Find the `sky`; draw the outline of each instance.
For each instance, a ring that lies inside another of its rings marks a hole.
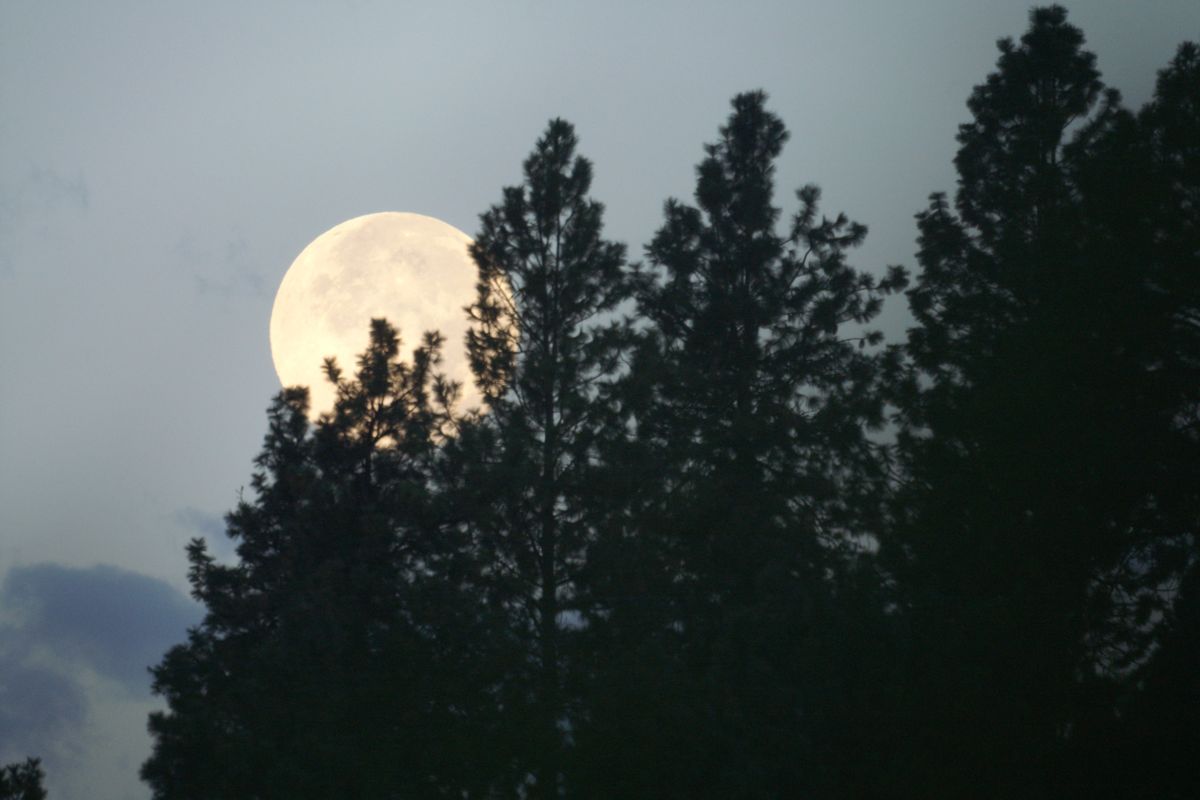
[[[291,262],[316,235],[353,216],[389,210],[430,214],[473,235],[480,215],[520,178],[521,163],[552,116],[571,120],[596,171],[592,194],[606,205],[606,232],[640,258],[668,197],[691,198],[695,167],[738,91],[764,88],[792,135],[778,167],[778,203],[790,214],[794,188],[815,181],[831,214],[842,210],[871,228],[866,244],[851,256],[854,266],[881,273],[887,264],[914,265],[915,215],[931,191],[954,191],[955,128],[967,119],[966,97],[995,64],[997,38],[1023,33],[1030,4],[1005,0],[933,0],[576,2],[541,0],[497,2],[163,2],[0,1],[0,763],[39,754],[53,800],[150,797],[136,770],[150,751],[145,715],[155,707],[146,670],[202,613],[187,596],[185,543],[201,535],[227,556],[222,516],[237,500],[265,431],[265,408],[278,387],[269,351],[268,326],[274,292]],[[1079,0],[1066,4],[1109,84],[1138,107],[1180,41],[1200,38],[1200,4],[1194,0]],[[878,320],[893,342],[902,335],[907,316],[900,298]]]

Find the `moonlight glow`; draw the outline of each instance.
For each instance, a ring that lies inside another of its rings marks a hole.
[[[369,322],[372,317],[383,317],[400,330],[402,355],[407,359],[425,331],[438,329],[445,338],[442,369],[450,379],[462,382],[464,403],[471,406],[478,403],[465,352],[466,317],[463,308],[475,298],[476,268],[468,253],[469,237],[459,229],[434,218],[413,213],[385,212],[357,217],[340,224],[320,235],[299,254],[285,275],[275,298],[270,324],[270,344],[276,371],[283,386],[306,385],[311,391],[313,417],[332,408],[334,393],[321,371],[324,358],[334,356],[346,374],[352,375],[369,339]]]

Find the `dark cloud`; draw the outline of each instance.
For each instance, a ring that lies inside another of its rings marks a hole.
[[[129,690],[144,693],[149,687],[148,667],[158,662],[166,649],[185,638],[187,627],[200,619],[200,608],[168,584],[145,575],[108,566],[76,569],[50,564],[11,568],[0,592],[0,605],[17,623],[0,633],[9,642],[18,642],[28,651],[44,650],[68,662],[82,663],[126,686]]]
[[[0,749],[4,750],[5,758],[47,754],[56,751],[64,735],[77,731],[87,716],[88,702],[81,687],[72,679],[53,670],[23,662],[23,653],[0,651]],[[8,753],[12,747],[22,748],[20,753]]]
[[[51,796],[64,798],[102,796],[145,796],[137,781],[137,762],[146,755],[136,730],[144,729],[150,679],[147,667],[158,662],[167,648],[185,638],[187,627],[200,619],[200,608],[167,583],[142,574],[104,565],[81,569],[52,564],[12,567],[0,583],[0,720],[0,763],[37,755],[44,760]],[[112,764],[124,764],[123,772],[113,772]],[[125,708],[139,712],[132,718]],[[110,680],[96,681],[97,674]]]

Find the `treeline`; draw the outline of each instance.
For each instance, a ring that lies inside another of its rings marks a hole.
[[[440,336],[430,333],[403,359],[398,332],[379,319],[353,374],[327,363],[337,408],[310,425],[306,389],[287,388],[273,402],[250,493],[227,517],[238,560],[217,562],[199,539],[189,546],[190,581],[208,616],[153,672],[169,710],[151,715],[154,752],[141,771],[157,798],[923,798],[1200,797],[1200,473],[1200,48],[1185,43],[1159,76],[1155,97],[1135,114],[1104,84],[1079,31],[1054,7],[1036,9],[1021,41],[1001,40],[998,66],[970,95],[971,121],[959,128],[956,197],[935,194],[918,218],[918,270],[876,277],[847,263],[867,228],[819,209],[819,190],[806,185],[783,210],[774,199],[774,165],[789,135],[760,92],[740,95],[698,167],[694,203],[671,200],[640,265],[602,233],[603,207],[589,195],[592,171],[568,122],[552,121],[524,165],[524,180],[483,215],[471,251],[480,273],[467,348],[486,411],[462,415],[439,368]],[[888,343],[870,327],[887,296],[905,289],[915,322],[903,343]]]

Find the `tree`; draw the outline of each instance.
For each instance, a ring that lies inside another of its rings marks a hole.
[[[154,690],[167,700],[168,710],[150,715],[155,750],[141,771],[157,797],[373,797],[400,794],[463,796],[482,767],[477,763],[457,763],[462,716],[474,710],[471,693],[451,682],[465,675],[470,663],[460,649],[476,619],[471,603],[463,601],[446,581],[446,558],[436,535],[429,480],[435,443],[446,425],[454,388],[436,374],[440,337],[428,333],[409,364],[399,360],[398,335],[384,320],[374,320],[369,344],[353,379],[346,379],[334,361],[326,362],[327,377],[338,387],[335,410],[310,427],[306,388],[285,388],[268,410],[269,428],[252,482],[253,499],[242,500],[227,518],[229,535],[238,543],[236,563],[218,563],[199,539],[188,547],[193,595],[208,607],[204,621],[154,669]],[[469,724],[483,724],[486,714],[476,714]]]
[[[1194,491],[1179,491],[1178,474],[1195,475],[1174,420],[1183,410],[1180,393],[1161,380],[1160,365],[1177,363],[1183,341],[1175,338],[1154,277],[1156,254],[1145,190],[1114,154],[1137,155],[1135,123],[1103,83],[1079,32],[1056,6],[1036,9],[1021,43],[1001,39],[998,67],[970,96],[972,121],[960,127],[955,208],[938,193],[918,219],[921,274],[908,296],[915,320],[905,350],[912,369],[896,386],[904,480],[897,495],[895,527],[885,546],[901,590],[899,598],[913,635],[906,667],[911,689],[898,740],[907,743],[898,767],[913,795],[1047,796],[1064,746],[1111,692],[1112,682],[1148,656],[1163,561],[1157,548],[1194,529]]]
[[[481,216],[481,229],[471,249],[479,270],[478,299],[468,310],[474,325],[467,336],[471,365],[486,403],[488,413],[467,424],[450,446],[459,466],[459,507],[471,510],[462,520],[491,580],[486,593],[508,612],[508,630],[522,657],[513,666],[504,701],[513,740],[525,742],[528,751],[518,758],[511,777],[517,784],[532,776],[534,793],[545,798],[561,796],[574,709],[568,685],[572,668],[571,648],[579,612],[578,577],[593,530],[588,499],[598,443],[611,423],[607,387],[619,363],[623,325],[610,317],[627,295],[623,246],[602,239],[602,205],[588,196],[593,172],[589,161],[576,155],[577,137],[569,122],[552,120],[524,165],[524,184],[504,189],[502,202]]]
[[[1200,542],[1197,538],[1200,500],[1200,227],[1200,47],[1184,42],[1167,68],[1160,72],[1154,97],[1137,115],[1127,113],[1083,141],[1078,177],[1095,261],[1115,272],[1133,265],[1144,283],[1139,293],[1122,286],[1122,319],[1107,324],[1121,332],[1122,352],[1147,366],[1121,393],[1141,398],[1135,434],[1141,439],[1142,460],[1129,462],[1130,472],[1146,475],[1153,483],[1131,526],[1128,558],[1105,576],[1099,605],[1105,624],[1088,634],[1105,663],[1118,668],[1102,704],[1079,729],[1068,760],[1080,784],[1133,797],[1189,797],[1200,791],[1200,774],[1192,765],[1200,704],[1200,639],[1197,635],[1200,591]]]
[[[13,763],[0,767],[0,800],[45,800],[47,794],[43,786],[44,772],[40,766],[40,759],[34,758],[28,758],[22,763]]]
[[[637,438],[628,447],[625,471],[649,488],[633,491],[628,530],[610,530],[610,588],[594,625],[613,639],[608,649],[641,664],[643,703],[633,703],[628,672],[614,664],[609,687],[625,699],[586,731],[598,760],[615,751],[638,766],[639,785],[621,787],[623,796],[791,796],[834,791],[837,718],[834,683],[835,605],[847,602],[859,523],[881,505],[881,450],[865,434],[883,421],[876,381],[878,334],[860,329],[878,313],[883,296],[904,282],[898,269],[881,282],[846,265],[844,252],[862,242],[867,229],[843,216],[818,219],[819,190],[812,185],[799,190],[800,209],[782,234],[773,197],[774,164],[788,136],[783,123],[767,109],[763,92],[735,96],[732,113],[697,169],[696,207],[668,200],[663,225],[645,251],[651,268],[637,274],[637,308],[648,324],[624,392],[624,407]]]

